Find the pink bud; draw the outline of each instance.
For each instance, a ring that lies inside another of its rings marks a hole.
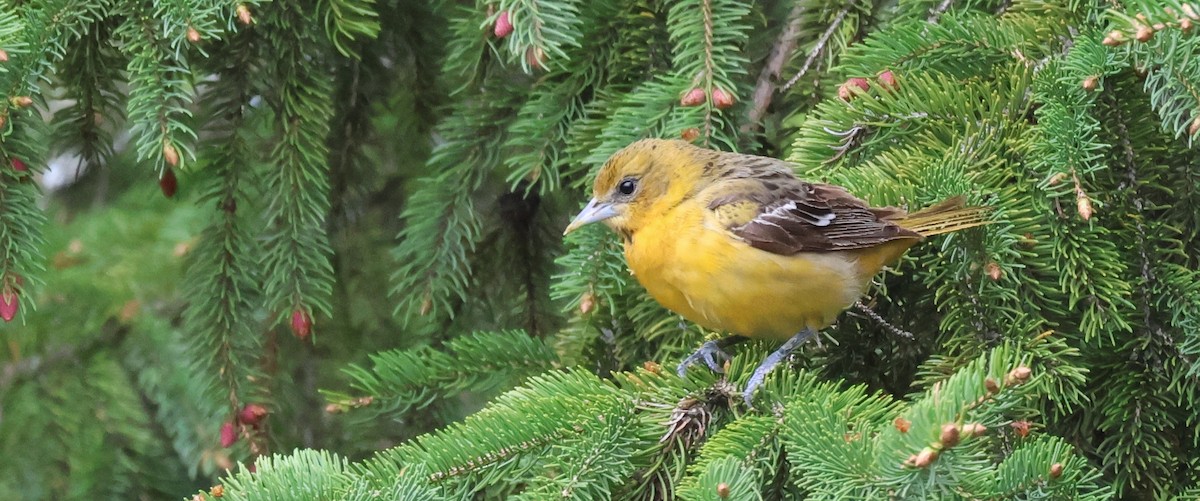
[[[506,11],[502,11],[496,20],[494,27],[494,35],[498,38],[503,38],[509,35],[513,32],[513,26],[510,20],[509,13]]]
[[[291,327],[296,337],[302,340],[306,339],[310,333],[312,322],[311,318],[307,312],[301,308],[297,308],[292,312],[291,321]]]
[[[234,424],[232,421],[227,421],[220,427],[220,440],[222,448],[228,448],[234,444],[238,439]]]
[[[699,88],[693,88],[681,98],[680,103],[681,106],[690,107],[699,105],[705,102],[706,98],[704,90]]]
[[[19,172],[24,172],[28,171],[27,165],[21,159],[17,158],[11,158],[11,164],[13,169]]]

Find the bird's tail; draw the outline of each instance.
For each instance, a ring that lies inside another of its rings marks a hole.
[[[959,195],[896,219],[894,222],[904,228],[920,234],[925,237],[947,233],[969,228],[985,225],[990,223],[987,216],[990,211],[990,207],[969,207],[965,205],[966,201],[964,195]]]

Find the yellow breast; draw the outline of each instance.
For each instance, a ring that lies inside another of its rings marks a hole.
[[[685,202],[667,212],[636,232],[625,248],[628,265],[639,281],[658,302],[694,322],[711,329],[755,338],[786,339],[806,327],[820,329],[832,323],[839,313],[860,297],[866,284],[878,269],[862,269],[858,252],[801,253],[789,256],[775,254],[754,248],[733,236],[702,205]]]

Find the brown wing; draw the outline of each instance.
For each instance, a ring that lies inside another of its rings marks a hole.
[[[775,173],[766,172],[767,181],[761,171],[755,176],[722,182],[721,195],[714,198],[708,205],[731,232],[754,247],[774,253],[788,255],[797,253],[860,249],[899,239],[920,239],[920,234],[903,228],[891,221],[904,215],[904,211],[897,208],[871,208],[864,202],[838,186],[810,183],[795,179],[789,172],[783,180]]]

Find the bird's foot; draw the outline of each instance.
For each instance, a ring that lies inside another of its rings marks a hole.
[[[730,355],[723,350],[723,346],[721,342],[711,340],[706,342],[691,355],[684,359],[677,367],[677,373],[680,377],[684,377],[689,366],[703,360],[708,367],[715,373],[724,373],[723,363],[730,359]]]
[[[784,360],[797,348],[816,334],[813,330],[806,328],[795,335],[774,352],[767,356],[755,370],[747,383],[743,393],[743,397],[747,407],[753,407],[752,402],[753,394],[764,381],[766,376],[778,365]]]

